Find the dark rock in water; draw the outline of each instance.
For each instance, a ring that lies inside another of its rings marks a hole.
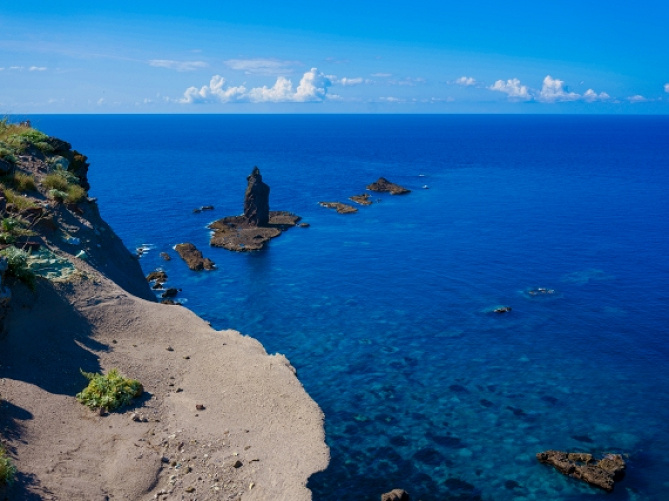
[[[494,309],[493,312],[499,314],[507,313],[512,311],[512,308],[509,306],[502,306]]]
[[[457,384],[454,384],[449,386],[450,391],[454,392],[455,393],[469,393],[469,390],[465,387],[461,385]]]
[[[393,489],[392,491],[382,494],[381,501],[409,501],[411,500],[410,496],[408,492],[402,489]]]
[[[431,447],[425,447],[414,453],[413,458],[416,460],[426,464],[434,466],[442,464],[444,461],[444,456],[439,452],[435,449]]]
[[[445,482],[445,486],[450,490],[455,491],[472,491],[476,488],[471,484],[461,479],[453,477],[449,477]]]
[[[565,475],[584,481],[590,485],[598,487],[608,492],[613,490],[615,482],[621,480],[624,476],[626,465],[620,454],[607,454],[600,460],[595,460],[591,454],[583,453],[568,453],[559,451],[549,450],[549,451],[538,453],[536,456],[539,461],[543,463],[549,464]]]
[[[248,184],[245,194],[244,205],[244,215],[249,225],[260,226],[265,226],[269,224],[270,215],[269,214],[269,199],[270,187],[262,181],[262,177],[258,168],[255,166],[252,172],[247,178]]]
[[[585,443],[594,443],[594,442],[589,436],[585,435],[572,435],[572,438],[578,441]]]
[[[211,270],[215,269],[215,264],[208,258],[204,258],[201,252],[191,243],[183,243],[175,246],[175,249],[180,256],[187,264],[190,269],[194,271]]]
[[[517,482],[513,480],[508,480],[504,483],[506,489],[512,490],[516,488],[520,487],[520,484]]]
[[[178,294],[179,290],[180,289],[174,288],[169,288],[163,292],[161,296],[163,298],[170,298],[174,297]]]
[[[522,417],[526,416],[526,414],[524,410],[511,406],[507,406],[507,409],[511,411],[514,415],[518,417]]]
[[[146,280],[149,282],[153,281],[161,284],[166,282],[168,278],[168,276],[165,271],[159,270],[157,270],[150,273],[146,276]]]
[[[210,211],[214,210],[214,206],[212,205],[205,205],[200,208],[201,211]]]
[[[310,224],[305,222],[303,222],[299,224],[300,227],[305,228],[311,227],[310,226]]]
[[[161,258],[166,261],[170,261],[171,259],[170,255],[165,252],[161,252],[160,255]]]
[[[210,224],[209,228],[215,231],[210,240],[210,245],[240,252],[260,250],[266,245],[269,240],[278,236],[287,229],[296,225],[300,220],[300,216],[283,211],[271,211],[268,225],[264,227],[249,225],[244,216],[231,216],[220,219]]]
[[[282,211],[269,211],[269,194],[270,188],[262,180],[259,169],[255,167],[248,179],[248,184],[245,195],[244,206],[244,212],[242,216],[229,216],[211,223],[208,227],[214,231],[210,241],[210,245],[234,251],[252,251],[262,249],[270,239],[279,236],[281,232],[297,224],[301,218],[297,215]]]
[[[370,205],[373,203],[371,199],[371,196],[367,193],[363,193],[365,194],[356,195],[349,197],[350,200],[361,205]]]
[[[480,404],[484,407],[488,408],[494,406],[494,403],[486,399],[481,399],[480,402]]]
[[[388,192],[393,195],[403,194],[410,193],[410,190],[389,181],[383,177],[380,177],[377,181],[367,186],[366,189],[371,191],[384,192]]]
[[[338,202],[319,202],[319,205],[324,206],[322,207],[333,209],[337,211],[337,213],[344,214],[353,213],[358,212],[356,208],[347,204],[342,203]]]
[[[390,438],[389,441],[392,445],[396,447],[406,446],[409,444],[409,440],[404,436],[402,435],[398,435]]]
[[[559,401],[557,398],[550,396],[542,396],[541,399],[542,400],[552,405],[556,405]]]
[[[428,430],[426,437],[433,442],[441,446],[453,448],[457,449],[461,449],[465,447],[460,438],[450,435],[438,435]]]

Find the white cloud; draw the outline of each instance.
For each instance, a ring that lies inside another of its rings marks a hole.
[[[330,82],[331,84],[335,85],[350,86],[354,86],[364,84],[371,84],[375,82],[369,79],[365,79],[361,77],[350,78],[346,77],[339,78],[334,75],[326,75],[326,77]]]
[[[529,94],[529,90],[527,86],[521,84],[520,79],[510,79],[505,82],[502,80],[498,80],[488,89],[505,93],[509,96],[509,99],[516,100],[523,100],[528,101],[534,98]]]
[[[327,89],[331,84],[329,79],[314,67],[303,75],[296,89],[293,89],[292,81],[283,76],[279,76],[272,87],[263,86],[248,90],[243,86],[225,88],[225,79],[219,75],[213,76],[209,84],[200,88],[194,87],[188,88],[179,102],[184,104],[218,102],[225,103],[239,101],[259,103],[260,102],[321,102],[327,98]]]
[[[392,74],[390,73],[375,73],[371,74],[372,77],[383,78],[387,78],[392,76]]]
[[[603,101],[611,99],[610,95],[605,92],[600,92],[598,95],[593,89],[589,89],[583,94],[582,99],[588,102]]]
[[[390,80],[388,83],[392,85],[406,86],[410,86],[412,87],[417,85],[426,83],[426,79],[421,77],[406,77],[399,80]]]
[[[25,68],[22,66],[12,66],[7,69],[17,71],[21,71]]]
[[[542,88],[537,97],[537,100],[546,102],[571,101],[579,100],[582,97],[578,94],[573,92],[566,92],[564,86],[564,81],[557,79],[553,79],[549,74],[544,78]]]
[[[389,97],[379,97],[380,101],[388,102],[393,103],[397,103],[404,102],[404,99],[399,98],[391,96],[387,96]]]
[[[647,98],[641,95],[635,95],[627,98],[627,100],[631,103],[638,103],[650,101]]]
[[[156,67],[171,69],[175,70],[180,72],[191,71],[198,69],[205,68],[209,66],[206,62],[200,61],[186,61],[164,60],[155,59],[149,61],[149,65]]]
[[[225,83],[225,79],[219,75],[214,75],[211,79],[209,85],[202,86],[199,90],[197,87],[191,87],[186,90],[183,97],[178,101],[184,104],[218,102],[226,103],[232,101],[239,100],[247,93],[244,86],[224,88]]]
[[[592,89],[587,89],[582,95],[571,91],[566,90],[564,81],[552,77],[548,74],[543,80],[541,90],[532,89],[522,84],[518,78],[510,79],[505,82],[502,80],[498,80],[491,86],[487,88],[490,90],[504,92],[509,96],[509,100],[521,101],[519,100],[528,101],[535,100],[541,102],[548,103],[578,101],[584,101],[589,102],[610,100],[611,96],[605,92],[600,92],[599,94]]]
[[[365,82],[365,80],[361,77],[351,78],[343,77],[339,82],[341,85],[346,86],[350,86],[359,85]]]
[[[45,71],[48,69],[45,67],[30,66],[29,71]]]
[[[473,77],[469,77],[463,76],[455,80],[455,84],[466,86],[470,86],[475,85],[476,81]]]
[[[270,59],[230,59],[223,62],[230,68],[236,70],[243,71],[247,74],[262,75],[285,75],[293,72],[292,66],[294,66],[299,63],[292,61],[285,61]]]
[[[668,93],[669,93],[669,83],[666,83],[664,86],[664,91]]]

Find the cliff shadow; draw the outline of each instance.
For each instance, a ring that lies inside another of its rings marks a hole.
[[[51,393],[73,396],[86,386],[86,380],[80,373],[80,369],[89,372],[101,372],[98,357],[93,351],[105,351],[109,348],[91,338],[92,326],[67,300],[63,293],[58,291],[52,282],[45,280],[38,280],[37,290],[33,293],[20,283],[12,286],[13,296],[10,311],[5,321],[5,331],[0,337],[0,377],[23,381],[37,386]]]

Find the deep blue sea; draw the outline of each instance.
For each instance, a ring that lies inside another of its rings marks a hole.
[[[201,115],[197,116],[32,116],[33,126],[66,140],[90,158],[91,196],[98,197],[101,212],[131,250],[144,245],[150,249],[140,261],[145,273],[162,267],[186,305],[218,329],[232,328],[259,339],[269,352],[283,352],[297,369],[300,380],[325,413],[327,438],[332,457],[330,468],[309,480],[316,500],[378,500],[381,494],[399,486],[421,500],[665,500],[669,494],[669,116],[561,116]],[[241,212],[247,177],[256,164],[271,187],[271,209],[297,212],[311,227],[290,229],[258,253],[235,253],[208,246],[207,222]],[[610,496],[564,476],[536,461],[535,453],[549,449],[626,454],[628,474]],[[380,202],[343,216],[318,205],[319,201],[345,201],[381,175],[414,191],[405,196],[373,195]],[[191,241],[219,266],[215,272],[191,272],[172,249],[175,244]],[[215,211],[193,214],[194,207],[213,204]],[[513,309],[504,315],[490,312],[503,304]],[[540,287],[555,291],[550,294],[530,294]],[[158,257],[164,251],[174,256],[169,263]]]

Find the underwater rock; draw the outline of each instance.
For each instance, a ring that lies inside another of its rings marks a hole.
[[[595,460],[591,454],[583,453],[568,453],[560,451],[549,450],[549,451],[538,453],[536,456],[539,462],[551,465],[563,474],[584,481],[590,485],[598,487],[608,492],[613,491],[615,482],[621,480],[624,476],[626,465],[621,454],[607,454],[600,460]]]
[[[161,258],[166,261],[170,261],[171,259],[170,255],[165,252],[161,252],[160,255]]]
[[[342,214],[354,213],[358,211],[356,208],[350,205],[338,202],[318,202],[323,207],[333,209],[337,211],[337,213]]]
[[[247,178],[248,183],[244,200],[244,215],[249,225],[258,226],[265,226],[269,224],[269,199],[270,187],[262,181],[262,176],[259,171],[258,167],[254,167],[253,171]]]
[[[215,269],[215,263],[208,258],[204,258],[201,252],[191,243],[183,243],[175,246],[175,249],[180,256],[187,264],[190,269],[194,271],[211,270]]]
[[[382,494],[381,501],[409,501],[411,500],[410,496],[408,492],[402,489],[393,489],[392,491]]]
[[[366,189],[371,191],[384,192],[388,192],[393,195],[405,194],[410,193],[410,190],[389,181],[383,177],[380,177],[377,181],[367,186]]]

